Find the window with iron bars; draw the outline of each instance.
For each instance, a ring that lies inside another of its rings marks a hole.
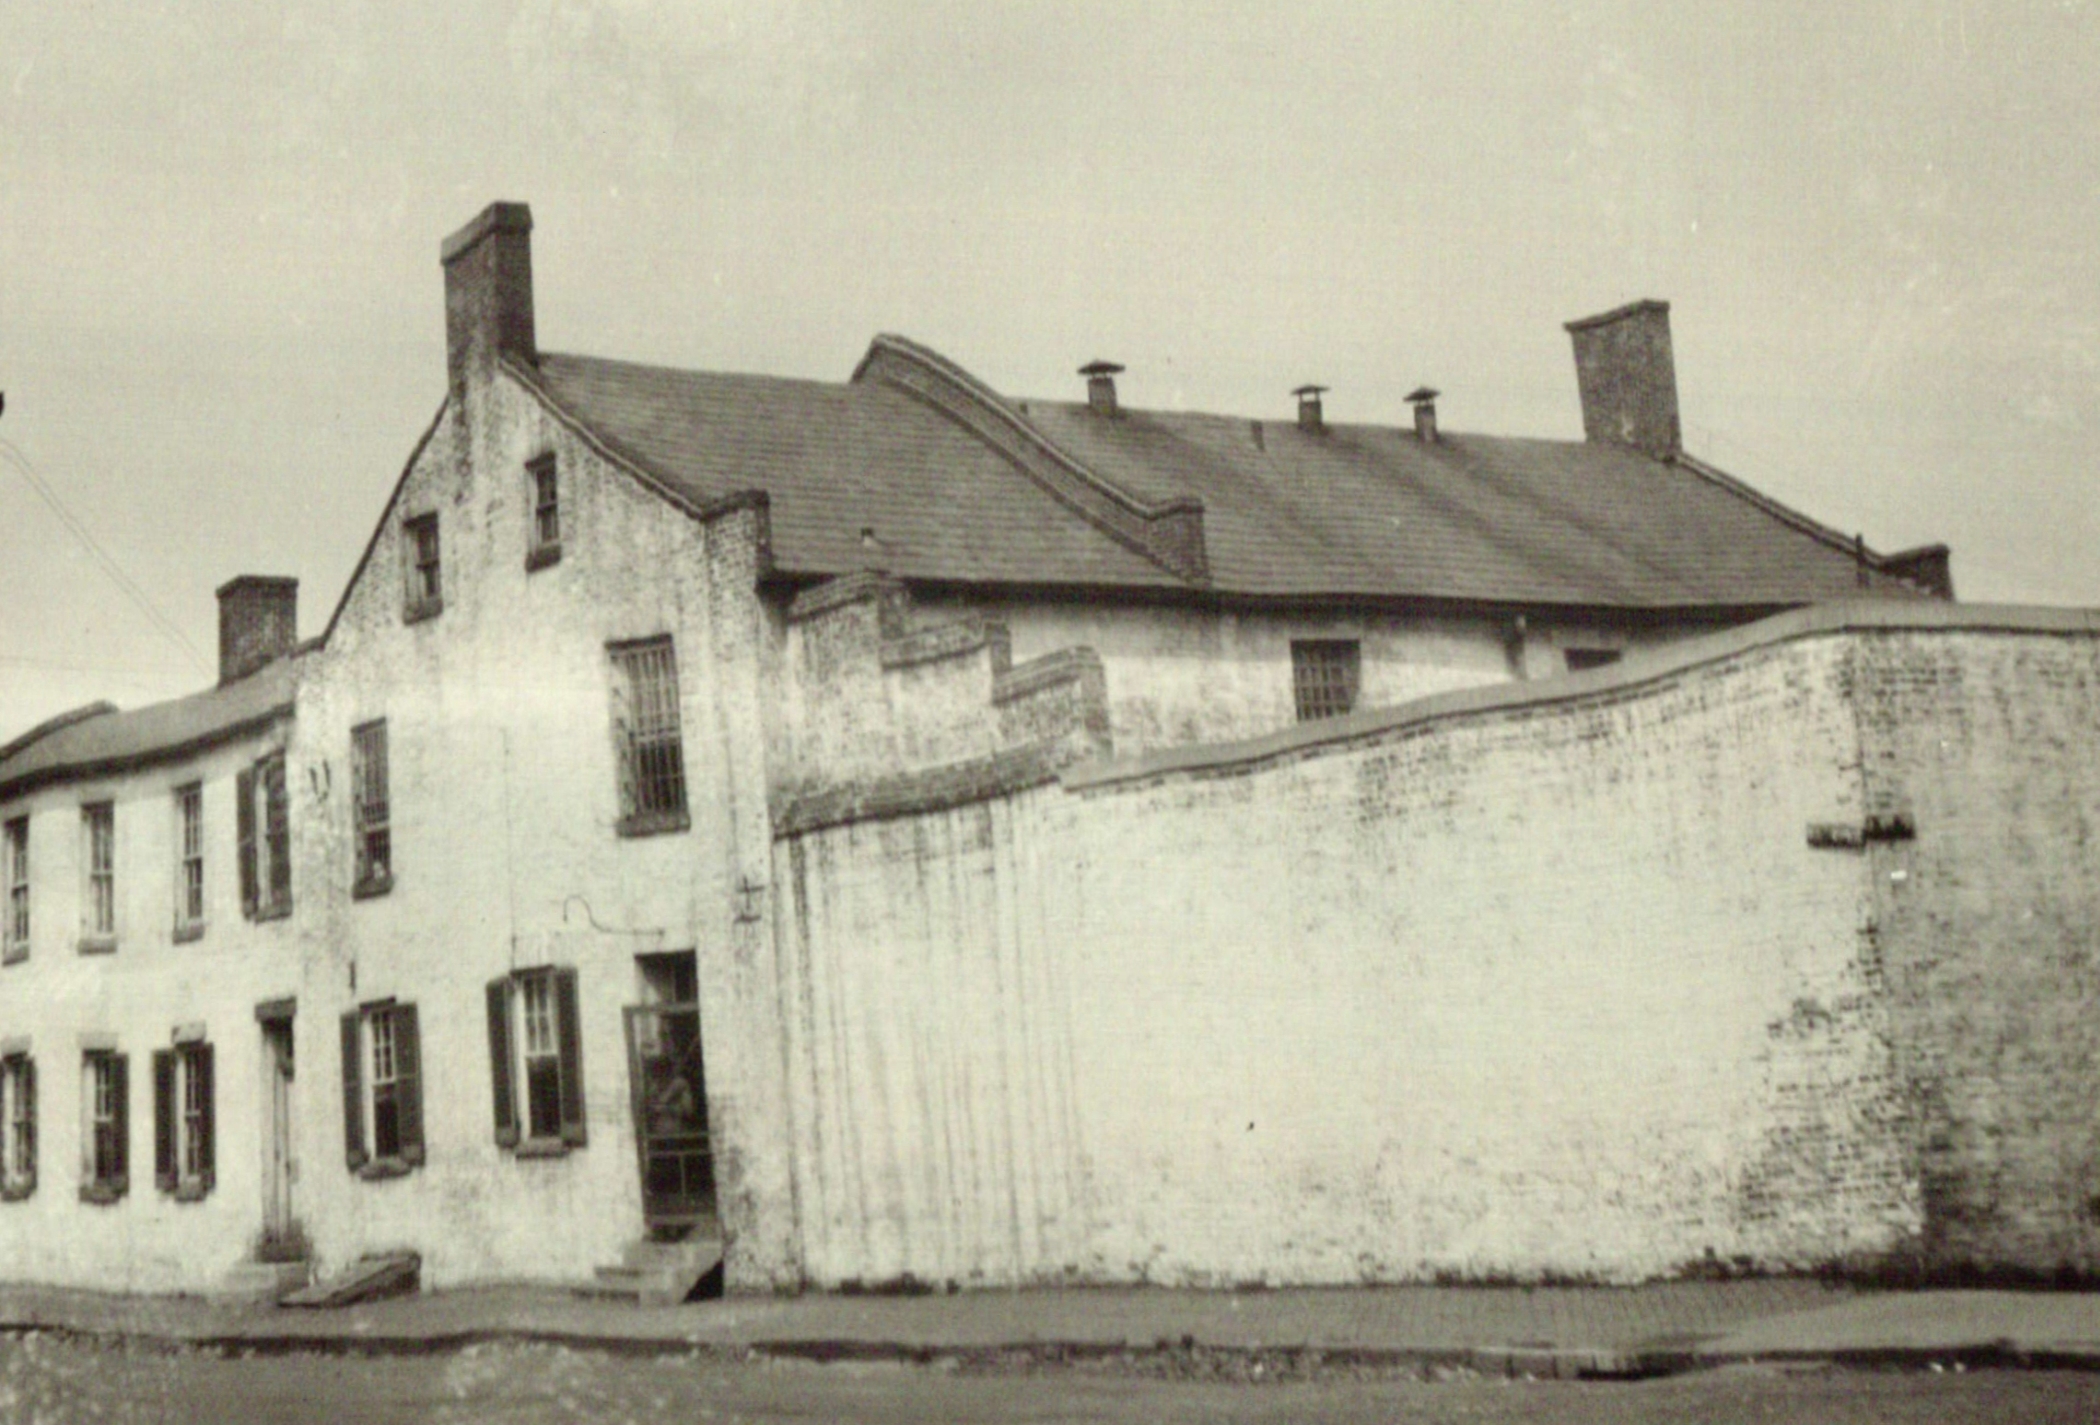
[[[613,679],[613,712],[620,801],[620,833],[627,836],[681,830],[689,826],[683,773],[677,671],[671,638],[661,637],[641,642],[615,645],[610,649]]]
[[[1360,663],[1359,644],[1354,640],[1294,640],[1291,644],[1295,701],[1298,720],[1302,722],[1347,714],[1354,709],[1358,696]]]
[[[352,893],[360,898],[383,894],[392,886],[391,863],[389,779],[387,726],[384,720],[375,720],[352,729],[353,814],[355,819],[355,875]]]
[[[175,789],[177,863],[176,872],[175,938],[179,940],[195,939],[202,934],[205,916],[202,809],[201,784],[191,784]]]
[[[549,453],[535,458],[527,466],[533,502],[531,535],[528,545],[526,568],[530,571],[555,562],[560,558],[562,534],[560,511],[557,457]]]
[[[105,950],[114,947],[116,932],[116,907],[114,869],[114,806],[106,802],[82,806],[84,857],[87,878],[84,893],[81,949],[86,950]]]
[[[4,940],[0,940],[0,959],[10,963],[26,958],[30,950],[29,818],[20,815],[5,824],[5,844],[8,899],[6,908]]]
[[[442,580],[438,515],[433,512],[405,519],[402,524],[404,577],[404,619],[411,622],[437,614],[442,608]]]

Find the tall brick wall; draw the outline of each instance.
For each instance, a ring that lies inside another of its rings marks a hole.
[[[1158,757],[976,804],[848,822],[783,836],[775,848],[796,1192],[804,1265],[812,1279],[1362,1282],[1450,1275],[1642,1277],[1712,1260],[1782,1270],[1871,1262],[1953,1243],[1956,1223],[1999,1262],[2088,1240],[2093,1060],[2082,1034],[2055,1032],[2089,1002],[2091,756],[2091,635],[1960,627],[1973,610],[1794,615],[1637,666],[1526,689],[1465,692],[1340,727]],[[1883,862],[1944,849],[1931,901]],[[1904,797],[1918,819],[1913,845],[1860,837]],[[1812,844],[1811,828],[1851,827],[1851,845]],[[2020,1205],[1981,1216],[1986,1186]],[[1923,623],[1897,639],[1874,620]],[[2009,1089],[2015,1067],[2046,1089]]]

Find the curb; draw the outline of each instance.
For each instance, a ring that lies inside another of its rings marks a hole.
[[[2009,1337],[1989,1342],[1972,1342],[1930,1346],[1881,1346],[1749,1352],[1699,1351],[1694,1353],[1698,1369],[1732,1365],[1823,1363],[1843,1369],[1866,1371],[2017,1370],[2047,1370],[2100,1372],[2100,1347],[2062,1344],[2024,1346]]]

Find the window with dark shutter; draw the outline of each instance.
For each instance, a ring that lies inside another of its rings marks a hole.
[[[500,1148],[517,1147],[520,1137],[512,1080],[510,1020],[511,1008],[511,981],[506,977],[490,981],[486,987],[487,1014],[491,1064],[495,1140]]]
[[[200,1196],[210,1193],[215,1178],[214,1071],[212,1046],[206,1042],[185,1046],[178,1054],[182,1075],[181,1115],[180,1119],[181,1149],[178,1166],[182,1193]]]
[[[33,1194],[36,1181],[36,1097],[34,1063],[26,1052],[10,1054],[0,1061],[0,1132],[5,1134],[0,1143],[0,1200],[17,1201]]]
[[[365,1103],[361,1079],[361,1013],[352,1010],[341,1017],[342,1073],[347,1166],[354,1172],[364,1167],[368,1161],[364,1128]]]
[[[267,913],[274,915],[288,914],[291,909],[291,882],[289,814],[285,760],[280,752],[258,763],[258,778],[263,801],[263,817],[268,866],[263,884],[267,897]]]
[[[255,777],[252,769],[242,769],[236,776],[236,812],[238,863],[242,911],[245,918],[254,920],[259,910],[259,885],[256,854]]]
[[[123,1196],[128,1189],[128,1056],[109,1050],[89,1050],[83,1056],[85,1122],[83,1126],[83,1171],[79,1194],[84,1201],[107,1204]]]
[[[171,1050],[155,1050],[152,1055],[154,1135],[155,1149],[155,1181],[158,1189],[167,1193],[174,1193],[178,1186],[176,1130],[176,1054]]]
[[[577,971],[564,967],[555,970],[552,976],[554,986],[560,1071],[560,1138],[571,1147],[583,1147],[586,1141]]]
[[[400,1157],[408,1164],[421,1164],[425,1159],[422,1106],[420,1087],[420,1054],[417,1009],[413,1004],[396,1007],[391,1014],[396,1030],[396,1071]]]
[[[486,989],[497,1143],[528,1156],[556,1155],[587,1143],[581,1056],[581,1038],[577,971],[570,967],[527,969],[489,983]]]

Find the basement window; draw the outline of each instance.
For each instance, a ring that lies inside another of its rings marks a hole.
[[[179,1201],[197,1201],[209,1194],[214,1183],[213,1046],[200,1040],[153,1053],[156,1186]]]
[[[82,1177],[79,1194],[82,1201],[100,1204],[114,1203],[128,1191],[127,1161],[128,1133],[128,1056],[111,1050],[96,1049],[83,1052],[83,1092]]]
[[[354,897],[366,898],[386,893],[392,886],[387,726],[384,720],[375,720],[352,729],[352,797],[355,837]]]
[[[341,1022],[346,1158],[350,1170],[366,1180],[402,1175],[425,1161],[420,1073],[420,1048],[416,1007],[388,1001],[373,1002],[343,1015]]]
[[[1623,655],[1620,649],[1596,647],[1568,647],[1563,650],[1566,667],[1569,672],[1578,672],[1619,663]]]
[[[492,1075],[495,1139],[499,1147],[516,1150],[520,1156],[557,1155],[586,1143],[581,1072],[577,974],[572,967],[529,969],[487,983],[486,992]]]
[[[5,911],[4,940],[0,940],[0,962],[13,963],[26,959],[29,955],[30,921],[29,848],[29,817],[20,815],[5,824],[5,850],[8,899]]]
[[[1348,714],[1354,709],[1359,692],[1360,650],[1356,640],[1292,640],[1291,647],[1295,701],[1298,721],[1303,722]]]
[[[557,459],[551,451],[528,462],[527,471],[533,503],[526,566],[528,572],[556,563],[560,559],[562,537]]]
[[[667,636],[611,646],[613,723],[620,801],[619,833],[627,837],[687,829],[689,825],[683,778],[678,679],[672,640]]]
[[[404,622],[414,622],[434,616],[442,611],[442,581],[438,516],[432,512],[405,519],[402,524],[404,561]]]
[[[25,1049],[0,1057],[0,1135],[0,1201],[19,1201],[33,1194],[36,1184],[36,1086],[34,1062]]]

